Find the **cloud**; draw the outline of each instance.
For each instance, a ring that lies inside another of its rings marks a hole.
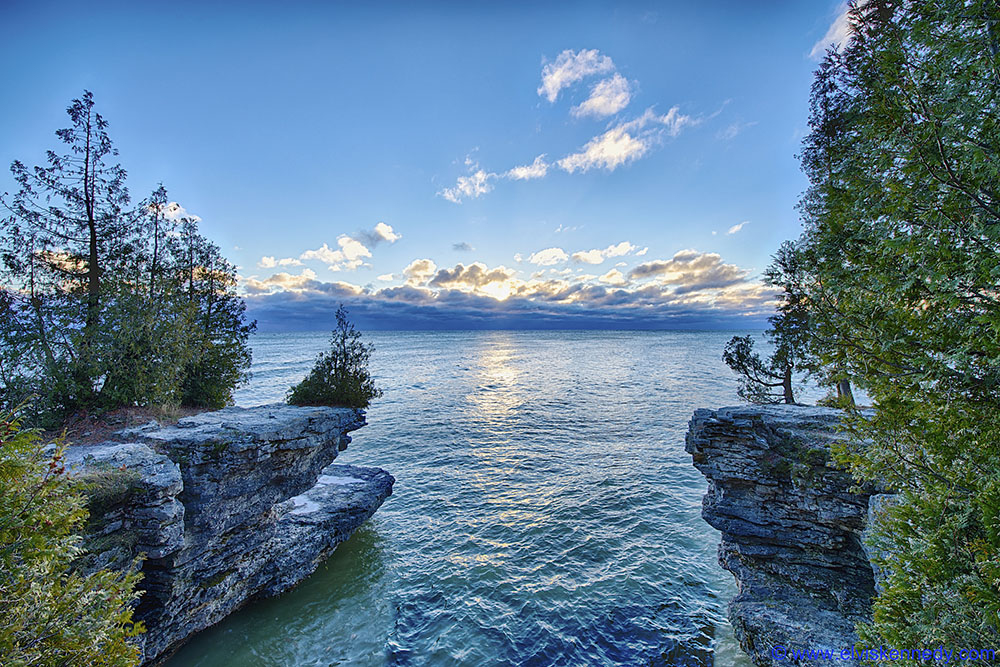
[[[598,278],[600,282],[612,285],[621,286],[627,284],[628,281],[622,272],[617,269],[612,269]]]
[[[715,253],[702,253],[692,249],[678,251],[670,260],[656,260],[638,265],[630,271],[629,276],[634,279],[655,279],[659,284],[675,286],[675,295],[699,290],[723,288],[748,281],[749,271],[732,264],[727,264],[722,261],[721,256]]]
[[[599,276],[554,269],[533,272],[528,280],[520,278],[517,270],[478,262],[440,269],[429,259],[416,259],[402,271],[408,283],[396,286],[364,287],[345,282],[320,282],[308,268],[298,276],[281,273],[264,280],[240,278],[251,315],[262,321],[263,330],[311,329],[327,324],[339,301],[344,302],[361,325],[385,328],[631,328],[690,327],[707,328],[761,326],[774,307],[777,291],[749,277],[749,271],[724,262],[718,255],[684,249],[670,259],[647,262],[626,275],[615,268]],[[380,278],[396,277],[389,273]]]
[[[258,268],[274,268],[278,266],[301,266],[302,262],[298,259],[294,258],[287,258],[277,259],[273,256],[263,256],[257,264]]]
[[[456,251],[468,252],[476,250],[473,246],[466,242],[459,242],[453,244],[452,249]]]
[[[635,251],[638,247],[626,241],[624,241],[618,244],[611,245],[604,249],[595,249],[573,253],[572,258],[575,262],[590,264],[599,264],[612,257],[617,257],[626,255]]]
[[[385,282],[389,282],[395,280],[395,275],[391,273],[387,274],[384,274],[377,276],[377,280]]]
[[[561,248],[555,247],[544,249],[531,254],[528,258],[528,262],[536,265],[549,266],[564,262],[570,258]]]
[[[469,175],[458,177],[456,184],[453,188],[445,188],[437,193],[447,200],[457,204],[462,202],[463,198],[477,198],[493,190],[492,182],[499,178],[497,174],[480,169],[473,165],[473,169]]]
[[[734,122],[716,133],[716,138],[722,140],[727,141],[733,139],[747,129],[758,124],[755,120],[751,122]]]
[[[578,152],[567,156],[556,163],[569,174],[579,170],[586,172],[593,168],[602,168],[611,171],[622,165],[644,156],[654,144],[660,140],[663,134],[675,137],[686,127],[700,124],[701,119],[680,113],[679,107],[674,106],[665,115],[658,115],[651,109],[647,109],[642,116],[619,125],[592,139]]]
[[[542,71],[542,81],[537,91],[538,95],[545,97],[551,104],[555,102],[561,90],[591,75],[610,72],[614,70],[613,61],[609,57],[600,55],[597,49],[575,51],[567,49],[560,53],[554,62],[546,64]]]
[[[426,282],[434,273],[437,269],[437,265],[430,259],[414,259],[408,266],[403,269],[403,275],[406,279],[407,283],[411,285],[417,285]]]
[[[840,51],[846,47],[850,39],[852,31],[849,15],[850,6],[845,2],[838,7],[837,15],[822,38],[814,44],[809,54],[810,59],[821,60],[826,52],[830,48]]]
[[[561,168],[571,174],[579,170],[585,172],[593,168],[602,168],[611,171],[628,162],[637,159],[646,153],[650,145],[644,140],[633,136],[624,128],[620,126],[610,130],[599,136],[592,139],[584,146],[580,152],[568,155],[557,162]]]
[[[745,225],[751,224],[749,220],[731,226],[727,231],[727,235],[733,235],[741,231]]]
[[[304,251],[298,259],[305,261],[319,261],[327,264],[330,271],[353,270],[363,265],[363,258],[371,258],[371,253],[367,247],[360,242],[343,234],[337,241],[339,249],[332,249],[325,243],[318,249]]]
[[[532,164],[519,166],[513,168],[506,172],[505,177],[514,180],[529,180],[543,178],[547,173],[550,165],[544,161],[544,154],[536,157]]]
[[[293,291],[303,289],[316,281],[317,273],[307,268],[298,275],[281,272],[275,274],[263,280],[252,277],[242,279],[241,283],[246,290],[251,293],[264,293],[274,291]]]
[[[363,231],[358,234],[361,240],[369,246],[374,247],[383,242],[394,243],[403,236],[395,232],[391,226],[383,222],[378,222],[372,230],[368,231]]]
[[[611,78],[600,81],[592,88],[588,99],[571,109],[571,114],[576,117],[590,116],[599,118],[613,115],[626,108],[631,100],[630,86],[628,80],[616,72]]]
[[[431,287],[445,287],[463,289],[469,289],[482,288],[493,283],[501,283],[513,279],[513,272],[505,267],[501,266],[491,270],[484,264],[479,261],[467,266],[460,263],[451,269],[440,269],[427,284]]]

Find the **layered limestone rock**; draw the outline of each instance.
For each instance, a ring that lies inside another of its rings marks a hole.
[[[690,424],[685,447],[710,484],[703,502],[703,518],[722,533],[718,560],[737,580],[740,592],[730,603],[729,616],[740,644],[757,665],[816,664],[816,658],[796,659],[796,650],[831,651],[837,664],[860,664],[841,652],[856,645],[855,624],[869,617],[874,588],[873,572],[861,542],[868,511],[868,494],[852,492],[853,480],[830,460],[829,445],[840,437],[835,430],[842,413],[836,409],[776,405],[697,410]]]
[[[174,426],[163,428],[154,423],[117,434],[124,442],[73,448],[66,455],[72,471],[91,482],[90,552],[84,567],[125,567],[136,554],[144,553],[142,595],[135,617],[148,627],[142,638],[145,659],[149,662],[180,644],[190,635],[217,622],[250,599],[280,594],[306,577],[390,496],[394,479],[381,469],[330,465],[351,440],[348,433],[365,425],[364,412],[345,408],[301,407],[278,404],[249,409],[233,408],[183,418]]]

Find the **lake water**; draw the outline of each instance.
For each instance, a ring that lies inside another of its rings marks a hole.
[[[252,604],[191,640],[170,662],[171,667],[253,665],[746,665],[725,619],[725,605],[735,593],[734,580],[715,561],[719,535],[699,518],[706,483],[684,451],[684,433],[694,408],[737,404],[735,377],[721,361],[721,349],[734,332],[482,332],[377,332],[365,336],[377,346],[370,366],[386,395],[371,406],[368,422],[336,462],[381,467],[397,477],[394,493],[376,515],[307,580],[285,595]],[[329,333],[256,335],[252,382],[237,393],[237,404],[250,406],[282,399],[289,385],[302,379]]]

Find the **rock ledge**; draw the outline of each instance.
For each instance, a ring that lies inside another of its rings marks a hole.
[[[841,660],[841,651],[856,645],[855,624],[869,618],[875,583],[872,569],[861,543],[868,510],[868,494],[851,492],[852,478],[831,462],[828,445],[842,437],[835,430],[842,413],[836,409],[781,405],[729,407],[717,410],[697,409],[690,423],[685,447],[710,484],[703,502],[703,518],[722,533],[718,560],[737,580],[740,592],[730,603],[729,616],[740,644],[758,666],[800,664],[775,648],[832,650],[838,664],[856,665],[851,659]]]
[[[145,623],[148,631],[140,637],[146,663],[161,658],[195,633],[215,623],[251,599],[279,594],[308,576],[391,495],[394,478],[382,469],[331,464],[352,438],[347,434],[365,425],[364,411],[344,408],[302,407],[277,404],[248,409],[230,408],[183,418],[174,426],[162,428],[154,423],[115,434],[119,442],[69,448],[66,459],[72,473],[93,482],[86,568],[127,567],[137,554],[144,553],[142,595],[135,617]]]

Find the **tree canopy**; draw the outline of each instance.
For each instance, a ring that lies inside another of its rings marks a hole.
[[[10,167],[20,190],[0,200],[8,215],[0,223],[0,403],[10,408],[31,394],[40,397],[33,404],[50,420],[74,411],[101,411],[123,406],[175,403],[220,407],[230,402],[233,388],[246,377],[250,362],[248,339],[255,325],[246,321],[244,301],[236,294],[236,269],[222,257],[218,247],[199,234],[197,219],[170,202],[162,184],[134,206],[126,185],[126,170],[117,163],[106,120],[96,111],[92,94],[88,92],[68,106],[69,127],[56,131],[63,152],[47,151],[45,165],[29,168],[17,160]]]
[[[794,248],[803,271],[793,283],[809,310],[810,346],[819,364],[836,377],[849,377],[865,389],[875,405],[874,417],[857,412],[849,423],[855,438],[837,454],[861,480],[898,492],[900,500],[877,530],[878,562],[889,578],[875,603],[873,623],[862,629],[863,640],[901,646],[960,645],[995,646],[1000,638],[1000,275],[1000,5],[990,0],[874,0],[851,4],[852,39],[839,51],[831,50],[818,70],[812,90],[810,128],[801,159],[811,184],[800,205],[806,229]]]

